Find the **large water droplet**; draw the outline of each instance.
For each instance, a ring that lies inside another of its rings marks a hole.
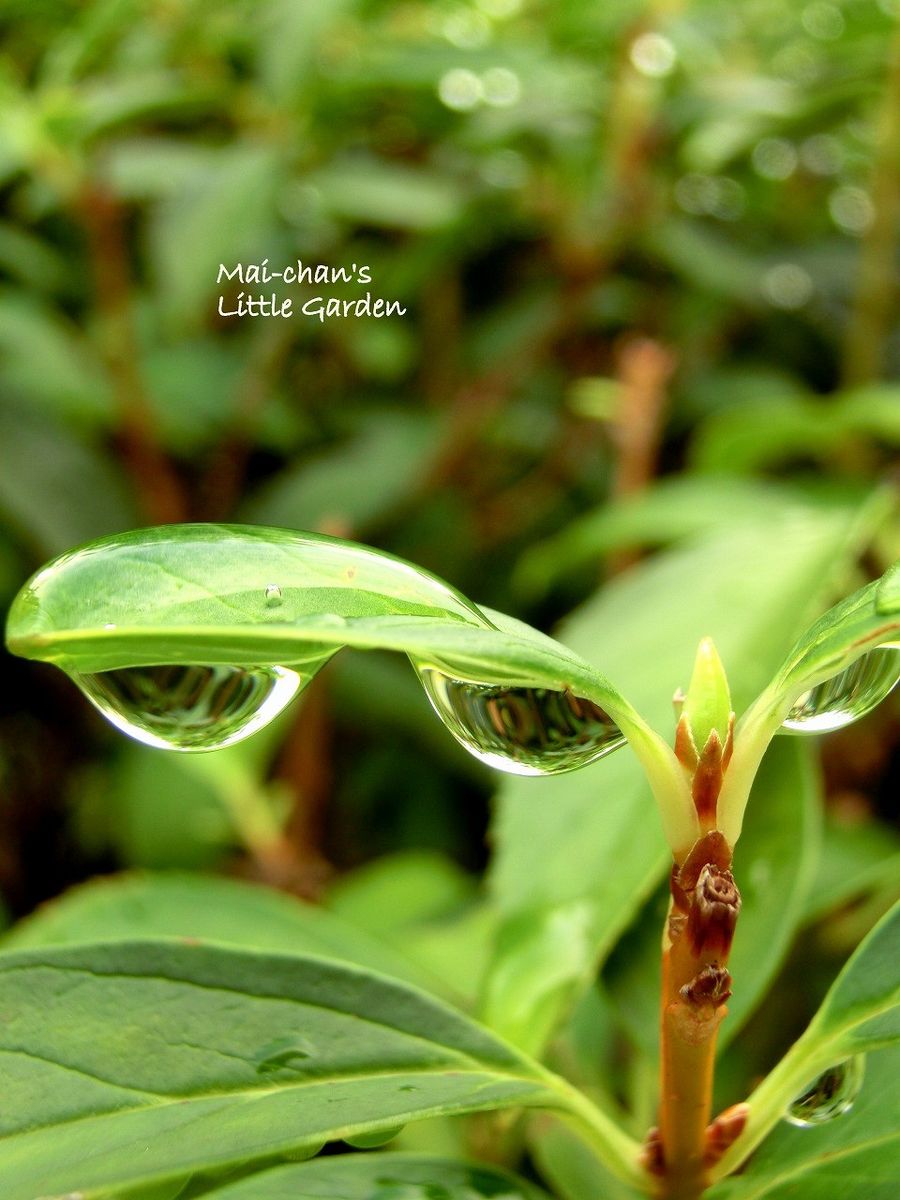
[[[72,676],[77,684],[94,705],[119,729],[141,742],[154,747],[184,751],[208,751],[228,746],[256,732],[280,713],[298,692],[303,680],[295,671],[282,667],[258,667],[173,665],[129,668]]]
[[[787,1122],[803,1128],[813,1127],[827,1122],[849,1111],[862,1088],[865,1068],[865,1059],[863,1055],[857,1055],[827,1069],[814,1079],[791,1103],[785,1115]]]
[[[793,733],[817,734],[845,727],[867,714],[886,698],[900,678],[900,649],[875,648],[862,656],[844,670],[810,689],[795,702],[783,724],[783,730]]]
[[[586,765],[624,744],[624,736],[609,716],[595,704],[566,691],[478,683],[457,679],[434,667],[414,664],[434,709],[456,739],[475,756],[492,767],[520,775],[544,775],[567,771]]]

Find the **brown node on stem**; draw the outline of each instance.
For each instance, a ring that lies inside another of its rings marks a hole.
[[[731,997],[731,976],[727,969],[716,963],[703,967],[691,981],[679,989],[679,994],[691,1007],[699,1010],[708,1009],[715,1010],[726,1002]]]
[[[648,1131],[643,1144],[640,1156],[640,1162],[646,1171],[657,1177],[665,1177],[665,1165],[662,1138],[659,1128],[654,1126]]]
[[[717,1163],[745,1128],[750,1111],[749,1104],[742,1102],[728,1108],[713,1120],[705,1131],[704,1166],[709,1167]]]
[[[740,894],[730,871],[721,869],[712,863],[707,863],[700,871],[688,917],[687,932],[693,953],[697,956],[701,954],[726,959],[730,950],[741,902]]]

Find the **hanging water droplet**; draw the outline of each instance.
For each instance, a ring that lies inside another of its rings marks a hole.
[[[304,1062],[311,1057],[311,1049],[307,1043],[293,1034],[272,1040],[254,1054],[255,1069],[258,1074],[265,1074],[283,1070],[301,1070]]]
[[[844,670],[810,689],[796,701],[783,723],[782,729],[792,733],[817,734],[845,727],[867,714],[886,698],[900,678],[900,649],[876,648],[862,656]]]
[[[492,767],[523,776],[553,774],[584,766],[623,745],[626,739],[610,717],[595,704],[566,691],[476,683],[457,679],[433,667],[414,664],[434,709],[456,739],[475,756]]]
[[[129,668],[72,676],[83,692],[116,727],[141,742],[154,747],[184,751],[209,751],[230,745],[261,729],[282,711],[298,691],[305,678],[285,667],[258,667],[173,665]]]
[[[814,1079],[791,1103],[784,1117],[790,1123],[803,1128],[813,1127],[827,1122],[849,1111],[860,1092],[864,1080],[865,1060],[864,1055],[857,1055],[827,1069]]]
[[[270,608],[280,607],[283,601],[283,595],[281,587],[276,584],[269,584],[265,589],[264,597],[266,606]]]
[[[395,1139],[404,1130],[404,1125],[400,1124],[393,1127],[347,1136],[343,1139],[348,1145],[358,1149],[372,1149],[382,1146]]]

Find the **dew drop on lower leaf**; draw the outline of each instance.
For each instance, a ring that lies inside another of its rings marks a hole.
[[[265,607],[274,608],[280,607],[283,602],[283,595],[281,587],[276,584],[270,584],[265,588],[264,595]]]
[[[349,1145],[359,1149],[373,1149],[384,1145],[393,1140],[403,1131],[403,1124],[385,1129],[376,1130],[349,1136],[342,1139]]]
[[[862,1088],[865,1066],[864,1055],[857,1055],[827,1069],[814,1079],[791,1103],[784,1118],[792,1124],[804,1128],[813,1127],[830,1121],[849,1111]]]
[[[626,738],[609,716],[594,703],[567,692],[541,688],[513,687],[460,680],[431,666],[414,664],[434,709],[455,738],[476,757],[491,767],[522,775],[544,775],[569,771],[594,761],[623,745]]]
[[[256,732],[277,716],[296,695],[304,679],[295,671],[282,667],[260,667],[174,665],[127,668],[72,676],[77,684],[99,711],[124,733],[152,747],[182,751],[209,751],[228,746]]]
[[[810,689],[795,702],[783,723],[783,730],[791,733],[818,734],[842,728],[865,716],[887,697],[900,678],[900,650],[889,648],[877,648],[866,653],[844,670]]]

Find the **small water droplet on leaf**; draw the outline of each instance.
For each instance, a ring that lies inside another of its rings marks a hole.
[[[343,1140],[349,1145],[359,1149],[373,1149],[386,1144],[394,1139],[403,1131],[403,1124],[385,1129],[376,1130],[345,1137]]]
[[[283,595],[281,587],[276,584],[270,584],[265,588],[264,597],[266,606],[270,608],[275,608],[280,607],[283,602]]]
[[[460,680],[432,666],[414,664],[434,709],[455,738],[476,757],[492,767],[520,775],[548,775],[572,770],[594,761],[623,745],[626,739],[612,719],[594,703],[568,692],[542,688],[514,687]]]
[[[863,655],[844,670],[815,686],[798,698],[782,725],[784,731],[803,734],[818,734],[842,728],[865,716],[887,697],[900,678],[900,650],[876,648]]]
[[[173,665],[127,668],[72,676],[83,692],[116,727],[141,742],[154,747],[182,751],[209,751],[230,745],[261,729],[282,711],[305,682],[297,672],[281,667],[258,667]]]
[[[844,1114],[850,1110],[862,1087],[864,1077],[865,1059],[863,1055],[857,1055],[827,1069],[814,1079],[791,1103],[784,1117],[790,1123],[803,1128],[813,1127],[830,1121]]]
[[[293,1034],[275,1039],[261,1048],[254,1057],[257,1074],[265,1074],[284,1069],[294,1069],[305,1060],[310,1058],[310,1048]]]

